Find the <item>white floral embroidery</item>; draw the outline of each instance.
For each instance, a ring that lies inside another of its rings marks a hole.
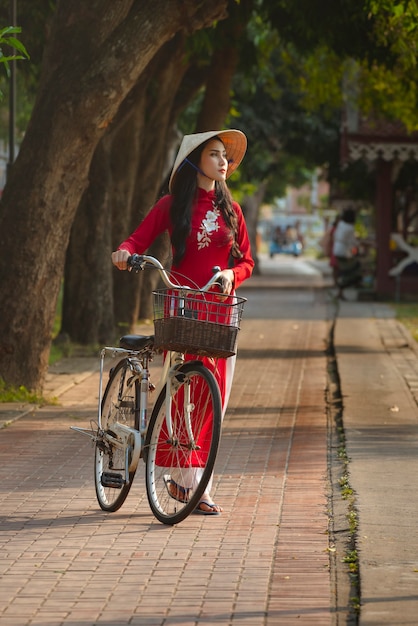
[[[198,233],[197,234],[198,248],[199,250],[210,245],[211,239],[210,234],[219,230],[219,225],[217,221],[220,214],[219,209],[214,206],[212,210],[207,211],[205,218],[203,219]]]

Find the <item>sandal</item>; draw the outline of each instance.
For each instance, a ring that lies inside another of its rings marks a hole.
[[[208,515],[220,515],[221,511],[218,511],[214,509],[218,506],[214,503],[210,503],[204,500],[203,500],[198,503],[198,504],[195,510],[194,511],[195,514]],[[201,507],[202,504],[210,508],[209,512]]]
[[[190,488],[185,488],[178,484],[172,479],[171,479],[170,475],[164,475],[164,482],[168,493],[170,497],[177,501],[182,503],[187,504],[189,500],[189,494]],[[170,487],[174,487],[175,493],[173,491]]]

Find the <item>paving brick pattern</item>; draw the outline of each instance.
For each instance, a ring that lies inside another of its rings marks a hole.
[[[311,313],[318,304],[314,292],[307,292],[303,316],[284,315],[277,320],[270,309],[246,318],[241,334],[235,381],[224,426],[212,497],[225,508],[219,517],[191,516],[178,526],[166,527],[154,519],[148,506],[141,466],[127,500],[119,512],[108,515],[100,510],[95,497],[93,479],[93,451],[89,440],[70,430],[70,425],[86,426],[96,415],[98,379],[88,366],[71,386],[74,371],[57,370],[48,382],[50,390],[60,387],[60,404],[31,412],[0,431],[1,573],[0,626],[121,626],[222,625],[251,626],[332,625],[328,545],[326,413],[325,409],[326,361],[323,344],[326,334],[325,316]],[[282,303],[279,289],[268,298],[279,311]]]

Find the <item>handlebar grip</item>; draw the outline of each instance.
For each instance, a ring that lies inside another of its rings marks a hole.
[[[141,255],[135,253],[127,259],[127,265],[137,272],[144,269],[145,263],[144,257]]]

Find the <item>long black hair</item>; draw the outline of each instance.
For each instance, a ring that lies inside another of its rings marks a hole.
[[[173,229],[171,239],[174,254],[173,261],[174,265],[178,265],[185,253],[187,238],[190,234],[191,230],[192,208],[197,196],[197,170],[203,150],[209,141],[216,139],[223,141],[218,137],[213,137],[199,146],[187,157],[193,165],[187,162],[180,165],[172,183],[172,194],[173,198],[170,210],[170,217]],[[232,257],[241,259],[242,255],[237,239],[238,221],[232,202],[232,196],[225,181],[215,181],[215,203],[220,210],[227,226],[230,230],[233,242],[231,252]]]

